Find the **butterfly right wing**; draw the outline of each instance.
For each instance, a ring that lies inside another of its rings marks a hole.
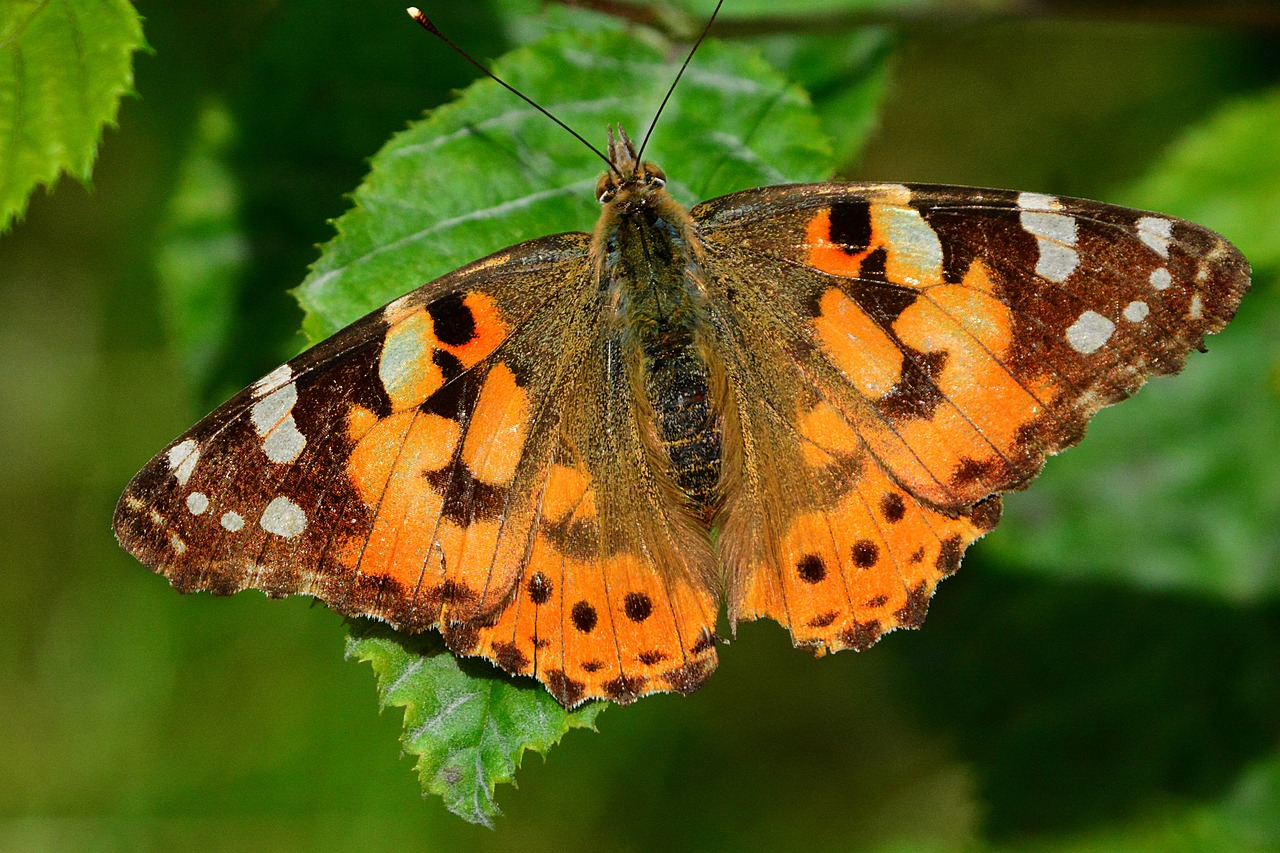
[[[796,642],[821,649],[864,648],[887,629],[920,624],[937,581],[956,570],[965,547],[999,521],[1001,492],[1026,485],[1049,456],[1075,443],[1097,410],[1131,395],[1150,375],[1178,372],[1188,352],[1228,323],[1249,285],[1249,265],[1225,239],[1191,222],[1089,201],[977,188],[831,183],[750,190],[706,202],[691,211],[706,235],[714,305],[721,307],[719,344],[739,401],[735,429],[743,487],[732,494],[721,539],[731,575],[730,617],[771,616],[789,627]]]
[[[664,496],[643,449],[629,387],[610,358],[609,314],[592,282],[587,235],[559,235],[513,247],[437,280],[351,325],[241,392],[165,449],[130,483],[117,508],[115,528],[123,547],[182,591],[208,590],[222,595],[253,587],[271,595],[312,594],[342,614],[374,616],[409,632],[439,627],[454,652],[487,656],[508,671],[536,676],[567,706],[598,696],[623,701],[657,690],[691,690],[716,665],[711,635],[717,605],[697,562],[711,559]]]

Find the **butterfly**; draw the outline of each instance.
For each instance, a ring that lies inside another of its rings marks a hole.
[[[717,666],[717,622],[773,618],[811,651],[865,650],[893,629],[919,627],[938,582],[958,570],[965,548],[998,524],[1002,492],[1026,486],[1050,456],[1078,442],[1093,413],[1132,394],[1150,375],[1177,373],[1189,352],[1228,323],[1249,286],[1249,264],[1225,239],[1189,221],[1088,201],[1031,193],[944,186],[833,182],[748,189],[685,208],[665,190],[666,177],[620,130],[610,132],[596,229],[524,242],[445,275],[371,313],[247,387],[166,447],[130,482],[116,509],[114,529],[123,547],[179,590],[313,595],[344,616],[373,616],[409,633],[438,628],[450,649],[538,679],[567,708],[595,698],[624,703],[658,691],[692,692]]]

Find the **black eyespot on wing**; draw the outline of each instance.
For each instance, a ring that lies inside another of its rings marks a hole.
[[[441,298],[427,306],[427,310],[433,321],[434,333],[439,341],[450,346],[461,346],[474,339],[476,332],[475,320],[470,308],[466,305],[462,294],[454,292]]]
[[[626,595],[624,599],[624,611],[630,620],[637,623],[642,622],[650,616],[652,611],[652,602],[647,594],[633,592]]]
[[[852,255],[865,251],[870,245],[872,234],[872,225],[870,211],[870,204],[866,201],[839,202],[832,205],[830,213],[830,241],[840,246],[842,250]]]
[[[596,609],[586,601],[579,601],[572,606],[571,613],[571,620],[577,630],[583,633],[590,633],[595,627],[598,621],[598,615]]]
[[[883,517],[890,523],[896,523],[902,520],[905,515],[905,504],[901,495],[893,492],[887,492],[881,499],[880,506]]]
[[[869,540],[863,539],[855,543],[852,550],[852,557],[854,564],[861,568],[868,568],[875,564],[879,556],[879,548],[875,543]]]
[[[826,576],[827,572],[824,560],[818,555],[809,554],[802,557],[796,564],[797,573],[801,579],[807,583],[814,584],[821,582]]]
[[[530,598],[535,605],[545,604],[551,597],[554,588],[551,580],[544,573],[539,571],[530,576],[526,588]]]

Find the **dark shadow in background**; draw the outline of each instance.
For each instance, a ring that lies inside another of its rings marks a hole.
[[[902,645],[902,686],[916,701],[922,719],[952,734],[961,756],[979,770],[989,832],[995,840],[1042,832],[1069,831],[1131,816],[1169,796],[1209,800],[1223,794],[1245,767],[1276,747],[1280,706],[1280,607],[1239,607],[1191,596],[1096,584],[1063,584],[1001,575],[966,565],[964,582],[943,585],[947,605],[930,618],[919,643]],[[963,644],[942,641],[959,633],[967,637]]]

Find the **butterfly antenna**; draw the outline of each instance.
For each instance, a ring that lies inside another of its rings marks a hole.
[[[608,157],[576,131],[550,112],[517,89],[500,78],[442,33],[428,17],[418,7],[408,7],[406,11],[420,26],[439,39],[455,52],[485,75],[499,84],[537,110],[569,133],[605,162],[611,171],[622,177],[617,167]]]
[[[724,0],[719,0],[708,20],[703,30],[691,48],[683,63],[654,116],[643,139],[638,153],[635,160],[638,171],[642,160],[643,153],[656,126],[659,118],[667,105],[691,60],[698,49],[705,39],[723,4]]]

